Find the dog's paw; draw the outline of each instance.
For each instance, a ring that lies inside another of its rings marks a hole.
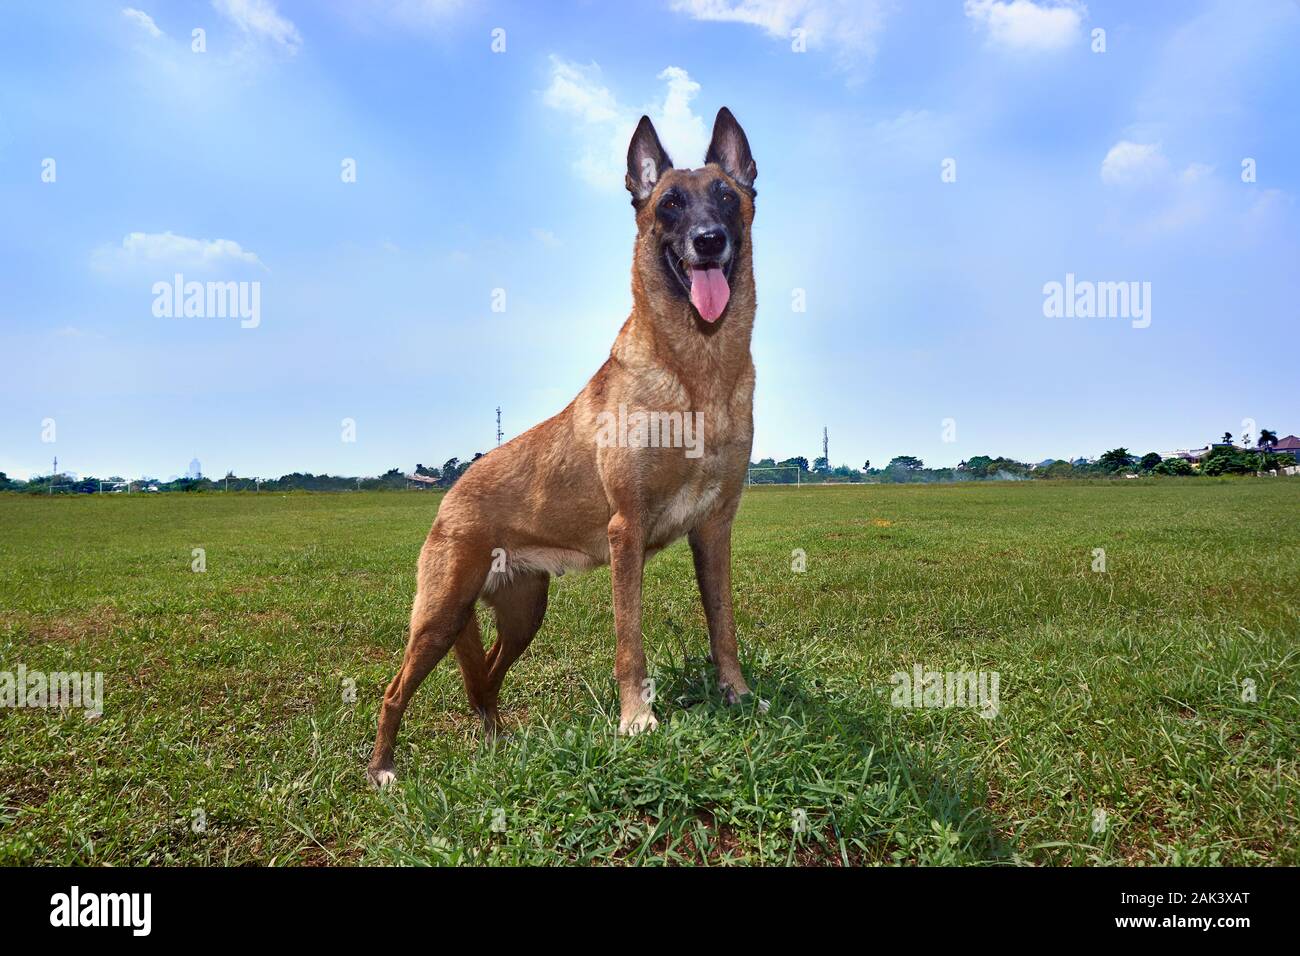
[[[396,773],[391,769],[379,769],[367,768],[366,775],[367,779],[371,786],[378,790],[383,790],[393,784],[396,780]]]
[[[643,732],[653,731],[658,728],[659,723],[652,710],[646,708],[630,719],[624,718],[620,720],[619,731],[620,735],[634,736]]]
[[[723,696],[726,704],[731,705],[754,706],[758,713],[765,714],[769,711],[770,705],[768,701],[758,697],[747,690],[742,693],[738,693],[727,685],[723,690]]]

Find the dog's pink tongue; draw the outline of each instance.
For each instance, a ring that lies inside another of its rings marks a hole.
[[[711,323],[717,320],[724,310],[729,299],[729,287],[723,271],[719,268],[710,268],[706,269],[694,268],[691,274],[692,281],[690,299],[703,319]]]

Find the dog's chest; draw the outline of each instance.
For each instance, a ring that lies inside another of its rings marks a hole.
[[[721,481],[710,483],[684,485],[665,501],[657,516],[648,539],[648,545],[653,548],[663,547],[690,531],[695,525],[717,505],[721,490]]]
[[[651,548],[663,547],[690,531],[719,506],[726,489],[737,490],[747,464],[752,434],[752,378],[745,378],[732,393],[705,403],[701,441],[697,457],[681,459],[676,467],[664,467],[658,474],[666,481],[659,487],[657,515],[649,527],[648,541]]]
[[[669,486],[661,488],[655,497],[657,504],[648,527],[647,544],[652,548],[663,547],[687,533],[720,505],[724,487],[734,486],[734,482],[726,482],[727,470],[733,466],[729,456],[707,452],[704,456],[677,472]]]

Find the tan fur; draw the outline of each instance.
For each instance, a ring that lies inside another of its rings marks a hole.
[[[756,306],[750,237],[754,208],[750,193],[739,186],[742,231],[730,279],[731,298],[722,319],[711,325],[700,319],[688,301],[672,293],[660,264],[661,244],[654,210],[657,197],[670,186],[700,191],[724,172],[712,165],[693,171],[666,169],[638,211],[632,271],[633,308],[604,364],[564,410],[478,460],[445,496],[419,559],[417,590],[404,662],[384,695],[369,774],[376,782],[392,780],[392,751],[401,717],[421,680],[454,645],[470,700],[490,733],[496,726],[498,695],[506,670],[526,648],[542,622],[550,575],[611,564],[617,640],[616,673],[620,690],[621,732],[649,729],[656,725],[651,705],[642,698],[646,667],[641,634],[643,565],[648,556],[688,534],[720,683],[729,701],[749,692],[738,663],[730,584],[730,533],[751,453],[754,370],[749,347]],[[703,455],[689,459],[680,448],[598,447],[597,416],[622,404],[632,409],[703,412]],[[480,597],[494,609],[500,637],[484,656],[472,607]],[[492,571],[495,548],[505,550],[505,570]]]

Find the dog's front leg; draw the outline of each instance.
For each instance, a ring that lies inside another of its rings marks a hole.
[[[617,644],[615,669],[620,691],[620,733],[633,734],[657,728],[658,723],[653,712],[653,685],[647,681],[647,670],[642,638],[642,590],[645,549],[644,530],[638,520],[620,512],[611,519],[607,528],[608,535]]]
[[[734,703],[750,692],[739,665],[732,601],[731,574],[731,538],[732,511],[712,515],[695,528],[689,536],[697,579],[709,631],[711,656],[717,669],[720,686],[727,703]]]

